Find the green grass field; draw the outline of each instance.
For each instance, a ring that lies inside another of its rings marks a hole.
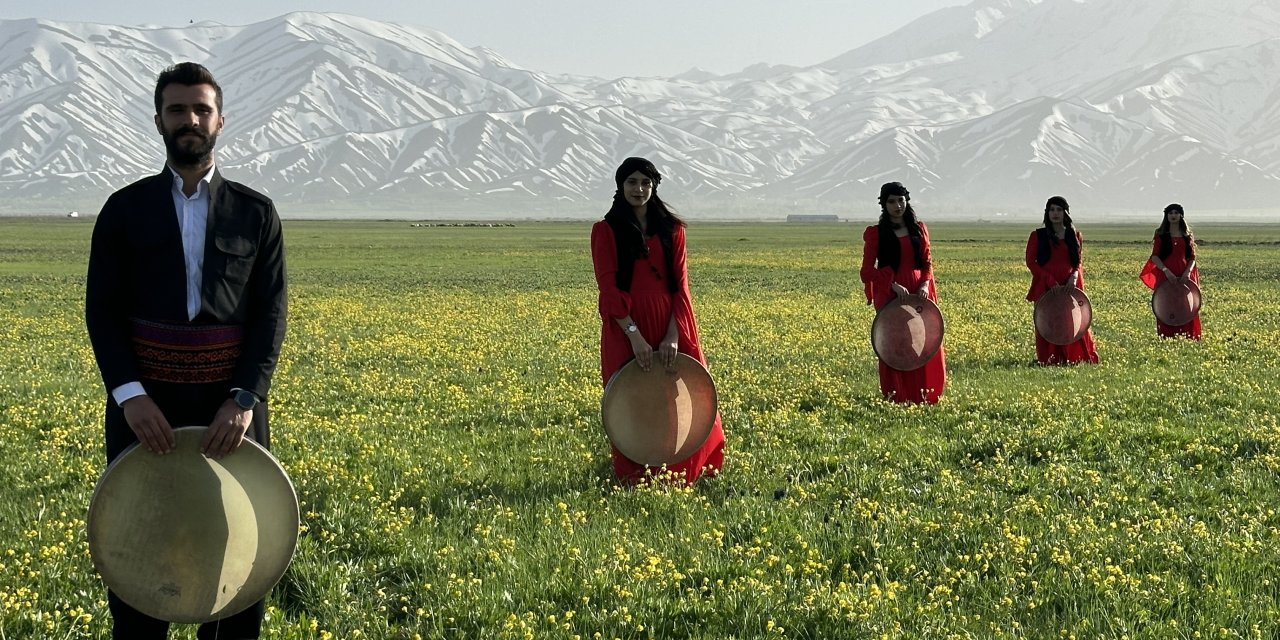
[[[1138,272],[1150,249],[1151,226],[1081,225],[1101,366],[1036,368],[1022,254],[1030,227],[942,224],[931,226],[941,305],[947,318],[948,391],[937,407],[900,407],[881,401],[867,332],[873,315],[856,277],[862,225],[694,224],[689,229],[691,283],[706,353],[717,381],[728,442],[725,472],[690,489],[616,487],[599,419],[598,315],[588,247],[589,223],[521,224],[512,228],[412,228],[407,222],[287,222],[291,323],[271,399],[274,451],[294,479],[302,505],[303,529],[292,567],[270,596],[266,638],[1152,638],[1280,638],[1280,395],[1280,226],[1200,226],[1205,341],[1159,341]],[[108,638],[105,592],[88,556],[83,515],[103,462],[100,416],[105,397],[82,324],[83,279],[91,221],[0,219],[0,639]]]

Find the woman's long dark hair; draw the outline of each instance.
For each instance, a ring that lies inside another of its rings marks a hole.
[[[1061,196],[1053,196],[1048,199],[1045,206],[1043,221],[1043,228],[1038,230],[1037,263],[1043,265],[1047,263],[1051,256],[1053,246],[1058,240],[1052,226],[1049,215],[1049,210],[1052,205],[1059,205],[1064,211],[1063,221],[1064,227],[1064,237],[1071,266],[1080,267],[1080,247],[1069,212],[1069,206],[1065,198]]]
[[[1170,224],[1168,217],[1169,212],[1175,211],[1182,215],[1179,222],[1180,231],[1185,239],[1184,252],[1185,257],[1188,262],[1194,261],[1196,250],[1194,238],[1185,220],[1185,212],[1180,204],[1174,203],[1167,206],[1164,210],[1164,217],[1156,232],[1160,238],[1160,243],[1157,255],[1163,261],[1172,253],[1173,245]]]
[[[637,170],[654,181],[654,188],[647,205],[646,216],[646,229],[649,236],[658,236],[665,258],[668,290],[673,293],[678,291],[682,284],[674,266],[673,236],[676,228],[686,225],[667,204],[657,195],[657,186],[662,178],[652,163],[642,158],[627,158],[614,174],[617,187],[611,207],[604,218],[614,232],[618,265],[615,284],[624,291],[630,291],[636,261],[642,257],[648,258],[648,247],[633,208],[626,200],[622,190],[622,185],[626,178]]]
[[[910,202],[909,193],[901,183],[893,182],[882,186],[879,201],[881,212],[878,222],[878,233],[877,266],[888,267],[897,270],[901,260],[901,248],[885,205],[887,198],[894,195],[901,195],[907,199],[903,220],[913,249],[915,265],[917,269],[924,270],[929,268],[922,250],[921,231],[915,212]]]

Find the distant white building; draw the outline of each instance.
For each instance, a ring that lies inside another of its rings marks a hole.
[[[76,218],[80,217],[78,211],[73,211],[67,214],[68,219],[69,218]]]
[[[830,223],[839,222],[837,214],[789,214],[785,221],[789,223]]]

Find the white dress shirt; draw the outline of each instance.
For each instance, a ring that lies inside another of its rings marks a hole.
[[[195,192],[189,197],[183,192],[183,178],[170,167],[173,182],[171,193],[181,233],[186,276],[186,308],[188,320],[193,320],[199,313],[201,306],[202,275],[207,222],[210,202],[210,180],[214,170],[212,166],[198,181]],[[131,381],[112,390],[112,395],[118,405],[135,396],[146,394],[140,381]]]

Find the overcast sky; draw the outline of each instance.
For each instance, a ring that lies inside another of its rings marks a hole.
[[[183,25],[191,21],[210,20],[231,25],[252,24],[294,11],[340,12],[389,22],[434,28],[469,46],[487,46],[518,65],[539,71],[579,73],[607,77],[626,75],[675,75],[695,66],[719,73],[733,72],[755,63],[803,65],[816,64],[891,32],[918,17],[943,7],[967,4],[967,0],[652,0],[648,2],[600,2],[592,0],[547,0],[540,2],[505,0],[332,0],[309,2],[286,0],[220,0],[188,3],[129,0],[0,0],[0,19],[34,18],[128,25]]]

